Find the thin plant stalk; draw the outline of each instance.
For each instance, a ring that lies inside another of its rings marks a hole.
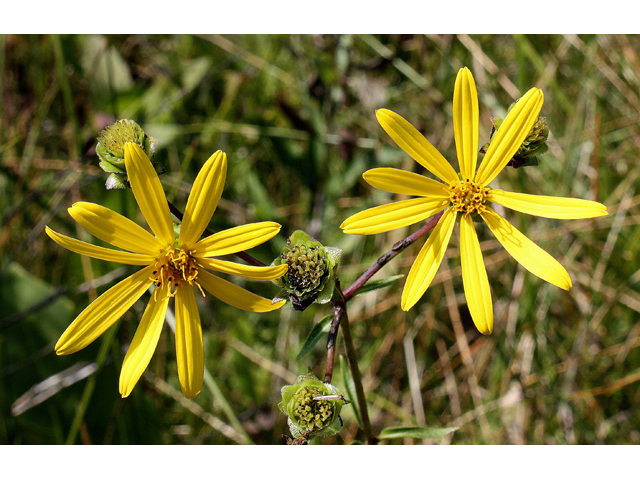
[[[378,439],[373,433],[368,413],[368,409],[362,381],[361,373],[358,366],[356,351],[352,338],[350,328],[347,312],[346,301],[340,289],[340,284],[337,278],[335,287],[338,298],[333,300],[335,315],[341,317],[339,323],[343,325],[343,335],[347,356],[347,361],[355,387],[357,400],[363,429],[367,444],[378,444]]]
[[[390,251],[387,252],[377,259],[376,263],[364,272],[351,286],[344,290],[343,294],[346,301],[350,300],[361,287],[386,264],[398,254],[418,239],[433,229],[440,219],[444,212],[440,212],[422,227],[414,233],[394,244]]]
[[[443,213],[439,213],[417,231],[397,243],[387,252],[377,259],[376,263],[368,269],[349,287],[342,292],[345,302],[349,301],[365,283],[385,265],[398,254],[414,242],[434,228],[441,217]],[[335,345],[341,318],[334,309],[334,316],[328,336],[327,343],[327,364],[324,382],[329,384],[331,381],[335,356]]]

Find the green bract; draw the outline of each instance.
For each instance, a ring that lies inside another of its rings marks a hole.
[[[546,152],[548,148],[546,144],[549,133],[545,117],[538,117],[535,122],[529,133],[511,160],[507,165],[516,168],[523,166],[534,166],[538,165],[538,156]],[[500,118],[496,117],[492,119],[493,127],[490,134],[490,141],[481,148],[481,153],[486,152],[496,131],[498,131],[504,121]],[[517,101],[509,107],[508,112],[510,112]]]
[[[296,310],[303,310],[315,301],[319,303],[326,303],[331,300],[335,283],[335,274],[341,257],[341,249],[333,247],[325,247],[303,231],[299,230],[293,233],[288,240],[287,245],[281,252],[280,256],[273,261],[272,265],[288,264],[288,270],[286,274],[273,282],[283,289],[274,300],[289,299]]]
[[[278,405],[282,412],[288,416],[288,423],[292,436],[297,437],[306,434],[324,436],[337,434],[342,425],[339,414],[343,405],[346,401],[342,392],[331,384],[323,383],[312,374],[299,376],[293,385],[287,385],[281,388],[282,400]]]
[[[99,134],[96,148],[96,152],[100,159],[99,166],[106,172],[110,174],[106,182],[106,189],[122,188],[126,188],[128,183],[124,159],[124,147],[127,142],[131,142],[136,144],[143,149],[149,158],[153,157],[157,143],[156,139],[146,135],[141,127],[135,122],[131,120],[123,119],[109,126]]]

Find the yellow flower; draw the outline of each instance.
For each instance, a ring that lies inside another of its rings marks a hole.
[[[269,267],[248,266],[213,258],[249,249],[266,241],[278,233],[281,225],[271,222],[261,222],[228,229],[199,240],[219,202],[225,181],[227,164],[226,155],[220,150],[210,157],[197,176],[187,203],[179,236],[175,235],[168,204],[159,179],[148,157],[136,144],[127,143],[125,149],[126,168],[134,196],[153,234],[115,212],[97,204],[77,202],[69,210],[70,215],[91,234],[125,251],[119,251],[92,245],[57,233],[47,227],[46,232],[58,244],[74,252],[99,259],[133,265],[145,265],[141,270],[109,289],[88,306],[63,333],[55,348],[58,355],[71,354],[87,346],[112,325],[154,284],[154,290],[123,362],[119,385],[120,392],[124,398],[130,394],[149,362],[157,345],[170,298],[175,296],[175,339],[179,379],[184,396],[194,398],[201,390],[204,371],[204,357],[201,325],[193,285],[204,295],[203,289],[227,304],[247,311],[264,312],[279,308],[285,301],[274,304],[206,271],[206,269],[256,280],[272,280],[284,275],[287,266]]]
[[[462,68],[457,75],[454,92],[453,113],[456,149],[461,171],[460,176],[439,152],[409,123],[396,113],[383,109],[376,112],[377,119],[384,129],[401,148],[425,168],[441,179],[444,183],[413,173],[391,168],[378,168],[367,171],[363,176],[370,185],[388,192],[421,197],[372,208],[347,218],[341,226],[346,234],[374,234],[413,224],[446,209],[419,253],[410,271],[402,295],[401,305],[403,310],[411,309],[428,288],[442,260],[457,218],[460,224],[460,248],[463,284],[470,312],[476,326],[481,333],[490,334],[493,327],[493,312],[488,280],[473,220],[479,215],[507,251],[531,273],[567,291],[572,285],[569,275],[559,263],[494,211],[486,202],[494,202],[514,210],[542,217],[564,219],[590,218],[607,214],[606,207],[600,203],[578,199],[521,194],[488,188],[489,184],[507,164],[523,142],[538,116],[543,103],[543,92],[533,87],[515,105],[495,134],[480,166],[476,171],[479,121],[477,92],[473,76],[467,68]]]

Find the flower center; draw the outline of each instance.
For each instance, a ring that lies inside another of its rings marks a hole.
[[[450,193],[450,200],[453,207],[456,211],[464,214],[479,213],[484,211],[489,188],[485,188],[480,184],[475,183],[468,179],[458,181],[457,183],[449,187]]]
[[[305,387],[293,395],[294,407],[293,415],[296,419],[307,431],[312,430],[321,430],[330,425],[334,410],[334,405],[330,402],[326,400],[322,400],[314,401],[313,398],[318,395],[321,395],[321,392]]]
[[[204,297],[204,292],[196,280],[198,275],[198,268],[194,259],[190,256],[190,252],[170,246],[156,262],[151,277],[156,287],[160,288],[164,286],[169,285],[170,296],[174,296],[177,290],[185,282],[191,285],[196,285],[200,290]]]

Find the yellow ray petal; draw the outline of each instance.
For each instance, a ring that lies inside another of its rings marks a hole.
[[[159,178],[146,154],[138,145],[128,142],[125,146],[125,163],[128,176],[136,200],[150,228],[162,243],[164,245],[174,245],[174,235],[173,226],[167,201]]]
[[[434,277],[444,256],[447,247],[455,224],[456,212],[451,208],[447,209],[423,246],[410,271],[402,294],[401,308],[406,311],[410,309],[417,302],[427,289]]]
[[[192,251],[192,255],[197,258],[201,258],[215,256],[221,256],[247,250],[261,244],[270,239],[278,233],[281,227],[280,225],[274,222],[259,222],[231,228],[214,234],[196,243]]]
[[[502,205],[513,210],[542,217],[560,219],[574,219],[589,218],[601,216],[608,214],[606,206],[600,203],[581,199],[535,195],[510,192],[497,189],[492,189],[489,193],[488,200]]]
[[[85,202],[78,202],[68,209],[70,215],[91,234],[110,244],[129,251],[153,256],[157,256],[164,249],[164,245],[155,237],[138,225],[127,218],[103,206]]]
[[[371,208],[358,213],[346,219],[340,227],[346,234],[357,234],[366,235],[380,233],[388,231],[416,223],[442,210],[450,203],[449,199],[438,198],[434,199],[426,198],[417,198],[413,199],[400,201],[389,204]]]
[[[468,306],[473,320],[479,332],[486,335],[492,333],[493,323],[493,313],[491,296],[488,279],[477,235],[470,215],[462,215],[460,222],[460,245],[461,261],[463,284]]]
[[[155,261],[153,256],[145,255],[136,253],[122,252],[90,244],[58,233],[52,230],[48,227],[45,227],[45,231],[50,238],[63,247],[69,250],[79,254],[102,260],[131,265],[149,265]]]
[[[455,84],[453,107],[454,133],[458,160],[463,178],[473,180],[475,172],[477,159],[479,133],[478,135],[479,120],[478,97],[474,80],[470,71],[465,67],[459,71]]]
[[[214,296],[225,303],[240,309],[248,311],[261,312],[268,312],[280,308],[286,301],[279,302],[274,304],[269,300],[254,294],[225,280],[211,274],[203,270],[200,270],[197,279],[200,285]]]
[[[198,174],[191,191],[184,214],[180,231],[179,244],[188,248],[197,242],[208,224],[216,208],[221,196],[226,178],[227,162],[226,154],[221,151],[217,151],[206,162]]]
[[[363,177],[368,183],[374,187],[391,193],[442,198],[449,198],[449,190],[445,184],[415,173],[393,168],[375,168],[364,173]]]
[[[70,354],[80,350],[92,342],[118,320],[140,297],[153,282],[149,277],[154,266],[150,265],[117,284],[101,295],[86,308],[77,317],[61,336],[55,347],[56,353],[60,355]]]
[[[501,126],[494,135],[476,175],[476,182],[486,186],[497,176],[511,159],[523,142],[537,119],[544,100],[542,91],[536,88],[532,88],[519,100],[505,118]]]
[[[572,283],[567,272],[561,264],[546,252],[535,244],[507,221],[488,207],[481,215],[496,237],[507,251],[525,268],[536,276],[565,290],[570,290]]]
[[[179,288],[176,294],[176,326],[175,335],[178,372],[180,384],[185,397],[192,398],[198,395],[202,387],[204,371],[204,357],[202,332],[200,318],[193,288],[186,286]]]
[[[157,345],[163,326],[169,300],[169,283],[167,285],[152,294],[123,362],[119,383],[119,391],[123,398],[128,397],[148,365]]]
[[[197,262],[205,268],[224,273],[235,275],[254,280],[271,280],[279,278],[287,272],[287,265],[269,266],[262,267],[256,266],[250,266],[212,258],[200,258]]]
[[[431,145],[425,137],[406,120],[399,115],[389,110],[384,109],[376,110],[376,117],[383,128],[396,143],[402,149],[425,168],[449,184],[453,183],[458,181],[458,175],[446,159],[440,154],[436,148]]]

